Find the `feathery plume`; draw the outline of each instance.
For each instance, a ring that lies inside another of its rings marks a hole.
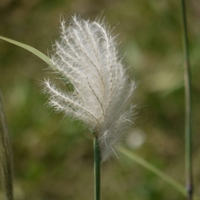
[[[130,102],[135,86],[135,82],[128,80],[125,68],[118,57],[118,53],[116,46],[115,38],[111,36],[110,32],[106,30],[105,25],[95,21],[83,20],[74,16],[71,21],[69,27],[66,27],[65,21],[61,21],[61,39],[55,43],[55,47],[54,54],[51,58],[55,71],[61,75],[61,80],[73,89],[69,92],[63,92],[48,80],[45,81],[46,89],[44,91],[50,95],[49,103],[57,110],[63,112],[67,115],[77,119],[83,122],[91,128],[93,132],[98,138],[101,151],[101,159],[105,160],[114,152],[113,148],[115,144],[125,132],[131,121],[130,119],[133,107]]]

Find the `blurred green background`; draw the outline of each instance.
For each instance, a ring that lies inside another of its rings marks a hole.
[[[150,162],[183,184],[185,180],[184,175],[184,98],[182,32],[180,13],[180,1],[169,0],[165,1],[155,0],[151,1],[141,0],[38,0],[31,1],[26,0],[0,0],[0,35],[14,39],[30,45],[47,54],[51,54],[53,42],[59,37],[60,18],[61,14],[66,18],[70,18],[75,13],[79,14],[84,18],[94,19],[101,15],[111,27],[115,27],[113,34],[118,35],[119,46],[121,55],[124,55],[124,63],[128,68],[129,74],[137,81],[138,87],[132,102],[137,105],[135,124],[130,132],[124,136],[122,144]],[[42,80],[52,75],[46,64],[28,52],[5,42],[0,40],[0,88],[3,94],[8,127],[12,142],[14,158],[14,183],[16,200],[64,200],[68,199],[75,200],[80,199],[84,200],[93,199],[93,164],[92,137],[90,132],[81,123],[73,121],[54,111],[46,105],[48,99],[42,92]],[[102,200],[124,199],[129,200],[138,199],[143,200],[168,199],[175,200],[184,198],[175,189],[168,185],[150,172],[131,161],[119,153],[119,159],[114,157],[102,164]],[[193,159],[194,169],[195,192],[200,196],[200,147],[199,143],[200,117],[200,67],[200,4],[199,0],[188,1],[188,21],[192,68],[193,124],[193,145],[194,155]],[[1,190],[0,198],[3,199]]]

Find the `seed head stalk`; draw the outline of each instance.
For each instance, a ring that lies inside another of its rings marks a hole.
[[[188,200],[192,200],[193,198],[193,185],[192,166],[192,140],[191,121],[191,73],[190,66],[189,51],[188,36],[187,29],[186,10],[185,0],[181,0],[182,13],[183,33],[184,52],[185,72],[184,71],[185,79],[184,77],[185,83],[185,152],[186,172],[186,187],[188,195]]]
[[[100,148],[99,145],[98,138],[94,133],[94,200],[100,200],[100,196],[101,190],[100,188],[101,182],[100,174],[101,170],[101,166],[100,168],[101,162]]]

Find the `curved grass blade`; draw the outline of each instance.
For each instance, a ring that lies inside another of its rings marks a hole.
[[[137,155],[133,152],[126,149],[122,147],[119,147],[118,150],[127,157],[143,167],[150,171],[156,175],[170,185],[185,197],[187,197],[187,193],[186,189],[182,185],[172,178],[154,166],[139,156]],[[194,200],[199,200],[200,198],[196,196],[194,196]]]
[[[13,44],[26,50],[32,53],[42,60],[48,64],[48,65],[53,67],[53,65],[48,56],[47,56],[38,50],[33,47],[23,43],[19,42],[15,40],[12,40],[12,39],[1,36],[0,35],[0,39],[12,44]]]

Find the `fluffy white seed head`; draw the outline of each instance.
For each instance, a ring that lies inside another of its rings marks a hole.
[[[50,58],[55,67],[54,70],[62,76],[61,80],[73,87],[72,91],[66,93],[53,84],[49,81],[45,81],[46,88],[46,92],[50,95],[50,99],[49,103],[58,111],[62,111],[67,115],[82,121],[91,128],[94,133],[98,135],[101,152],[102,161],[106,159],[114,152],[113,147],[125,132],[131,121],[132,111],[133,106],[130,103],[131,98],[135,88],[135,82],[128,80],[126,71],[119,58],[114,37],[112,37],[109,31],[107,31],[104,24],[95,21],[91,22],[87,20],[83,20],[76,17],[73,17],[68,27],[66,27],[65,22],[61,22],[61,40],[55,43],[54,55]]]

